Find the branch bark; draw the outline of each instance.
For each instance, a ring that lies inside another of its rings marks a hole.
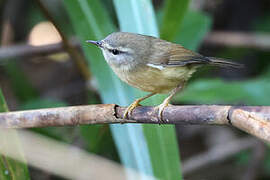
[[[38,127],[61,126],[73,126],[87,124],[123,123],[140,123],[159,124],[157,112],[154,107],[143,106],[135,109],[129,119],[121,119],[125,109],[124,107],[120,107],[114,104],[103,104],[99,105],[93,105],[77,106],[45,109],[0,113],[0,128],[27,128]],[[160,124],[174,124],[189,125],[193,124],[200,125],[228,125],[233,126],[257,137],[265,141],[270,142],[270,106],[233,106],[202,105],[198,106],[170,106],[165,109],[163,113],[163,118],[165,121]]]

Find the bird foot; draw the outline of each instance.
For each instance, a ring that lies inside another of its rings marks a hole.
[[[123,115],[123,119],[126,119],[131,116],[132,111],[137,107],[142,105],[139,104],[139,102],[141,101],[137,100],[135,101],[127,107]]]
[[[163,103],[156,107],[154,108],[158,109],[158,118],[159,126],[161,123],[165,123],[168,122],[163,119],[163,112],[166,107],[171,106],[169,103],[170,102],[164,101]]]

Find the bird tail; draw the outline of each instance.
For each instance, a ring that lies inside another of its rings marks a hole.
[[[238,69],[243,68],[244,68],[244,65],[242,64],[237,63],[228,61],[228,60],[221,58],[211,57],[207,57],[208,60],[210,60],[209,64],[211,65],[223,67],[234,68]]]

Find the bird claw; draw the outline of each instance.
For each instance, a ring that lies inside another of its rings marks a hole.
[[[158,110],[158,121],[160,126],[161,124],[162,122],[162,124],[168,122],[163,119],[163,113],[164,109],[168,106],[169,106],[171,105],[167,102],[164,102],[155,108],[159,109]]]
[[[128,119],[131,115],[132,111],[137,107],[142,105],[139,104],[139,101],[135,101],[127,107],[123,115],[123,119]]]
[[[157,93],[150,93],[152,94],[148,94],[148,95],[143,97],[136,100],[131,104],[127,107],[123,115],[123,119],[126,119],[131,116],[132,111],[137,107],[142,105],[139,104],[139,103],[144,100],[156,94]]]

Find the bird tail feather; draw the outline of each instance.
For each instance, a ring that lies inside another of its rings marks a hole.
[[[211,65],[223,67],[234,68],[241,69],[239,68],[244,68],[244,65],[242,64],[237,63],[228,61],[228,60],[221,58],[211,57],[207,57],[208,60],[210,60],[209,64]]]

